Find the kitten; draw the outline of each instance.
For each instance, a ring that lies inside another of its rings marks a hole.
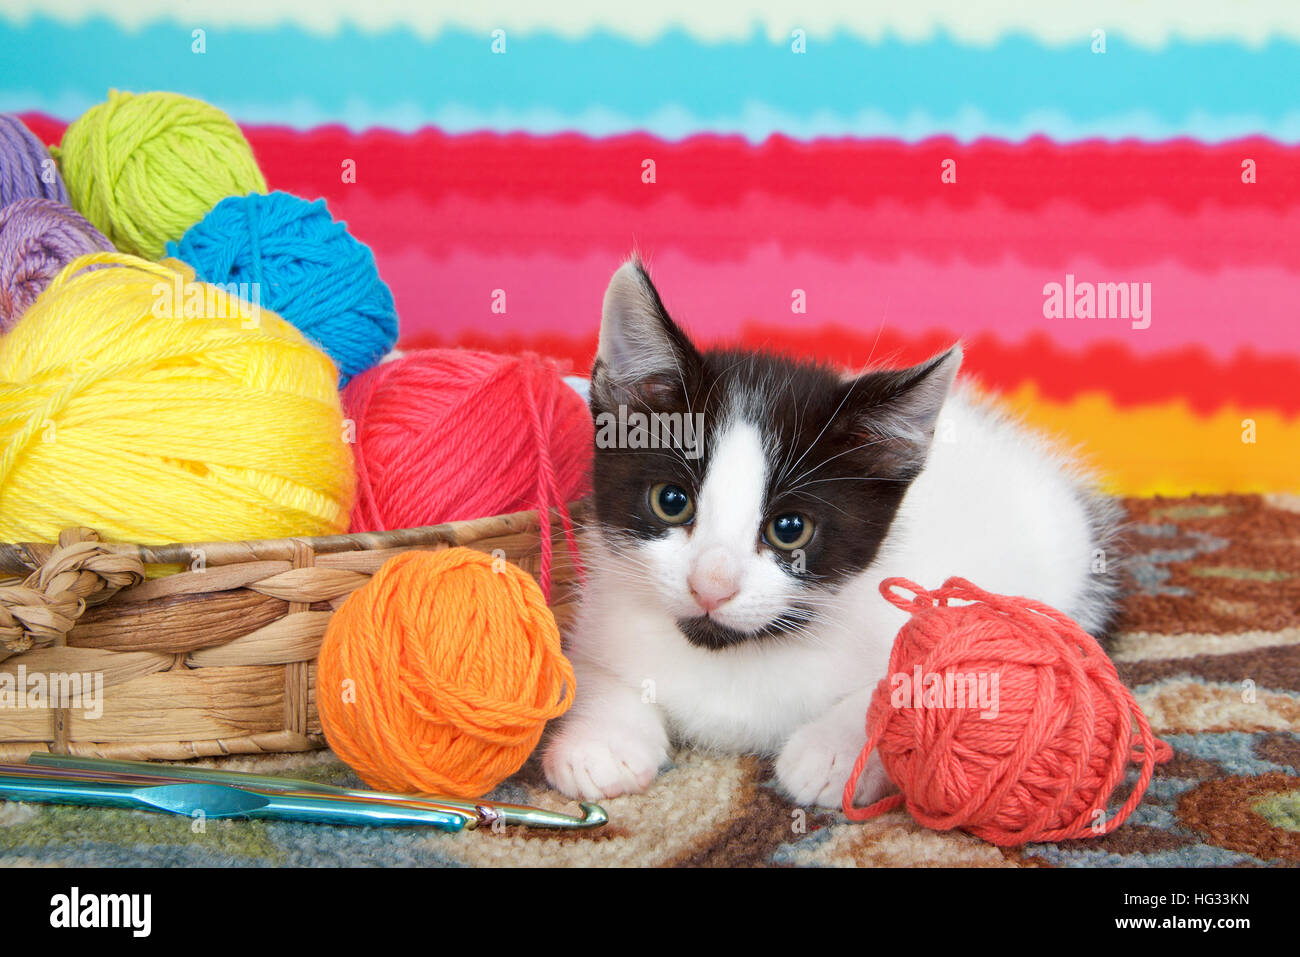
[[[1114,590],[1110,577],[1092,570],[1110,561],[1118,508],[1092,492],[1072,466],[954,382],[963,355],[959,346],[913,368],[845,376],[829,367],[745,350],[698,350],[668,315],[644,267],[634,258],[615,273],[606,293],[589,400],[598,427],[593,480],[596,519],[584,542],[588,581],[568,649],[579,680],[576,702],[545,747],[544,770],[552,786],[572,797],[596,799],[644,790],[668,761],[670,741],[717,750],[775,756],[776,783],[797,803],[837,807],[851,768],[865,741],[864,719],[872,692],[885,673],[893,639],[906,617],[878,594],[880,580],[900,574],[929,589],[958,574],[991,591],[1028,596],[1060,608],[1097,634],[1112,615]],[[856,790],[859,804],[876,800],[890,788],[882,767],[873,759]],[[679,423],[656,429],[653,443],[645,422]]]

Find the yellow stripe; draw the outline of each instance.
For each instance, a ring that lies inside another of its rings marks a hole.
[[[1275,411],[1227,406],[1209,417],[1196,414],[1183,400],[1121,408],[1103,393],[1084,393],[1066,403],[1043,398],[1035,384],[1026,384],[1015,392],[1002,394],[1002,404],[1034,427],[1062,441],[1066,447],[1077,446],[1086,460],[1101,473],[1111,491],[1128,495],[1183,495],[1195,493],[1253,492],[1300,492],[1300,417],[1287,418]],[[1250,422],[1254,424],[1254,442],[1248,440]]]

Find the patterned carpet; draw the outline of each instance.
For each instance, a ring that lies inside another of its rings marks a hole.
[[[1111,649],[1122,677],[1133,687],[1153,726],[1176,750],[1172,762],[1158,769],[1146,799],[1124,827],[1106,838],[1001,850],[965,834],[922,830],[900,810],[863,825],[850,824],[837,812],[807,812],[791,807],[772,787],[769,762],[685,752],[646,794],[606,802],[612,823],[597,833],[581,835],[539,831],[436,833],[256,822],[211,822],[197,834],[188,820],[134,812],[0,804],[0,862],[9,865],[323,865],[472,865],[1113,866],[1296,866],[1300,860],[1300,496],[1218,496],[1128,500],[1135,554],[1128,565],[1133,587]],[[343,783],[357,782],[329,752],[280,757],[227,759],[222,766]],[[558,808],[568,806],[545,785],[535,760],[491,797]]]

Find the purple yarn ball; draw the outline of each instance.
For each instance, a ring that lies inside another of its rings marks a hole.
[[[0,207],[24,198],[48,198],[70,205],[70,199],[65,184],[44,144],[14,115],[0,115]]]
[[[0,334],[9,331],[63,267],[78,256],[97,251],[112,251],[113,247],[102,234],[75,210],[49,198],[26,198],[0,207]]]

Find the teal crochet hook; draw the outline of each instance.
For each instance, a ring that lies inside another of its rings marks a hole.
[[[145,762],[112,760],[35,751],[28,758],[29,765],[78,770],[87,773],[126,774],[225,784],[259,790],[282,790],[327,795],[361,801],[433,806],[445,811],[459,812],[467,817],[467,827],[490,825],[498,821],[505,824],[558,829],[585,830],[604,826],[608,821],[608,814],[598,804],[580,802],[581,817],[532,806],[464,800],[445,797],[428,798],[338,787],[315,782],[257,774]]]
[[[192,817],[285,820],[328,824],[384,826],[424,826],[446,831],[460,831],[466,823],[463,815],[444,810],[379,802],[367,803],[320,794],[308,794],[290,791],[262,792],[209,782],[184,782],[148,784],[81,777],[34,767],[0,765],[0,798],[15,801],[148,810]]]

